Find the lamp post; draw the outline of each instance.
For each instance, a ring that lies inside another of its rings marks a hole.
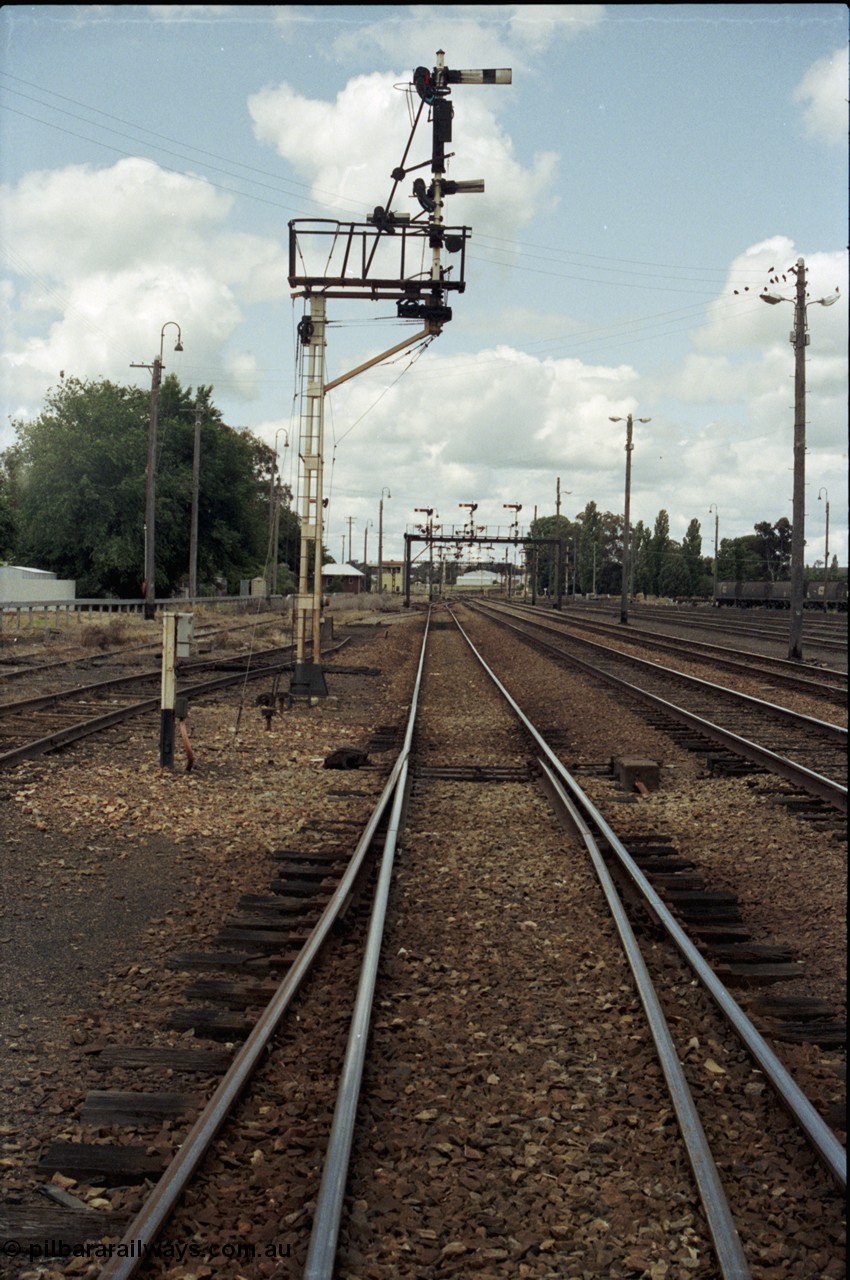
[[[714,560],[713,571],[713,598],[716,603],[717,597],[718,567],[718,545],[719,523],[719,512],[716,504],[712,503],[709,508],[709,515],[713,509],[715,516]]]
[[[822,500],[821,495],[826,494],[825,505],[825,516],[826,520],[825,529],[824,577],[824,611],[828,611],[828,598],[827,589],[828,585],[829,565],[828,548],[829,550],[829,497],[827,487],[821,487],[818,494],[818,501]]]
[[[377,568],[378,578],[378,584],[377,589],[380,594],[383,590],[383,538],[382,534],[383,524],[383,510],[384,494],[386,493],[388,499],[391,499],[390,489],[386,486],[382,488],[379,503],[379,524],[378,547],[378,564]]]
[[[633,414],[628,414],[625,420],[627,425],[626,453],[625,495],[622,578],[620,623],[624,625],[628,624],[628,591],[629,545],[630,498],[631,476],[631,453],[634,447],[632,439],[633,431]],[[622,422],[623,417],[608,417],[611,422]],[[639,423],[649,423],[652,418],[638,418]]]
[[[802,632],[804,595],[805,501],[805,449],[806,425],[805,402],[806,389],[805,372],[805,350],[810,341],[807,325],[807,310],[809,305],[816,304],[830,306],[837,300],[838,294],[806,303],[806,271],[804,259],[800,257],[791,271],[796,274],[796,292],[794,300],[765,291],[759,295],[764,302],[774,306],[782,301],[793,303],[795,310],[794,328],[791,332],[790,339],[795,351],[794,453],[792,515],[790,623],[788,657],[791,661],[802,661]]]
[[[367,590],[369,587],[369,579],[368,568],[367,551],[368,533],[369,527],[374,527],[372,519],[366,519],[364,527],[364,551],[363,555],[364,571],[363,569]]]
[[[269,504],[269,546],[267,592],[269,599],[275,594],[277,586],[279,519],[278,487],[275,482],[277,472],[278,438],[282,432],[285,436],[284,450],[289,446],[288,431],[284,428],[278,428],[275,434],[274,445],[274,454],[271,465]]]
[[[174,351],[183,352],[181,328],[178,323],[171,321],[162,325],[159,357],[154,358],[153,364],[132,363],[130,367],[143,367],[149,369],[152,375],[146,469],[145,496],[145,525],[143,597],[145,619],[152,620],[155,616],[155,472],[158,402],[163,366],[164,330],[171,325],[177,328],[178,334]]]

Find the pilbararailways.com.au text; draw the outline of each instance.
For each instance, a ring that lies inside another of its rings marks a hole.
[[[0,1242],[0,1258],[26,1258],[31,1262],[48,1259],[94,1259],[98,1260],[147,1258],[182,1263],[189,1259],[201,1259],[208,1262],[217,1259],[232,1259],[242,1262],[260,1259],[283,1259],[291,1257],[291,1244],[272,1242],[263,1245],[255,1245],[244,1240],[220,1245],[195,1241],[156,1241],[148,1243],[142,1240],[123,1241],[119,1243],[87,1242],[72,1245],[59,1239],[51,1239],[30,1243],[7,1238]]]

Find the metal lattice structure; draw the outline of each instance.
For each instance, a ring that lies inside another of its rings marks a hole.
[[[443,216],[444,198],[459,192],[484,192],[483,180],[455,181],[446,179],[446,147],[452,140],[453,109],[449,98],[454,84],[510,84],[509,69],[459,71],[448,68],[441,50],[433,71],[416,67],[409,92],[420,100],[402,162],[391,172],[392,186],[388,200],[361,223],[324,219],[297,219],[289,222],[289,284],[309,305],[299,326],[301,383],[301,418],[299,460],[301,551],[299,586],[296,601],[296,664],[291,686],[294,693],[326,694],[321,667],[321,573],[323,529],[324,398],[331,389],[404,349],[437,336],[452,316],[447,297],[465,290],[466,246],[471,233],[467,226],[446,227]],[[327,299],[395,300],[398,319],[419,321],[424,326],[415,334],[332,382],[325,381]],[[392,203],[400,184],[409,174],[430,166],[430,183],[417,176],[411,191],[421,209],[415,217],[393,211]],[[418,123],[426,111],[432,127],[431,159],[405,168]],[[307,661],[308,633],[312,638],[312,661]]]

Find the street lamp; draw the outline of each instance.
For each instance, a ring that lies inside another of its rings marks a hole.
[[[383,524],[383,510],[384,494],[386,493],[388,499],[391,499],[390,489],[386,486],[382,488],[379,503],[379,527],[378,550],[378,564],[377,568],[378,578],[378,584],[377,589],[380,594],[383,590],[383,560],[382,558],[383,548],[382,544],[383,540],[382,534]]]
[[[171,321],[162,325],[159,357],[155,357],[152,366],[145,363],[132,363],[130,367],[144,367],[151,371],[152,378],[146,466],[145,509],[144,579],[142,589],[144,604],[144,617],[149,620],[155,618],[155,470],[158,403],[163,365],[164,329],[172,325],[179,331],[174,351],[183,352],[181,328],[178,323]]]
[[[368,590],[369,584],[367,549],[368,531],[369,527],[374,527],[374,522],[370,519],[366,519],[364,530],[364,551],[363,556],[364,568],[363,572],[366,580],[366,585]]]
[[[795,308],[795,319],[790,341],[795,351],[794,454],[792,520],[790,619],[788,658],[793,661],[802,661],[802,636],[804,585],[805,455],[806,416],[805,411],[805,349],[810,341],[807,325],[807,310],[809,305],[831,306],[838,298],[838,291],[832,296],[806,302],[806,272],[804,258],[799,258],[791,271],[796,274],[796,297],[792,299],[765,291],[759,295],[763,301],[771,305],[789,301]]]
[[[715,516],[714,562],[713,571],[713,594],[715,603],[717,599],[718,563],[718,545],[719,523],[719,512],[716,504],[712,503],[709,508],[709,515],[713,509]]]
[[[819,491],[817,500],[822,501],[821,495],[826,493],[825,508],[825,515],[826,519],[825,536],[824,571],[824,611],[828,610],[828,594],[827,590],[828,586],[829,562],[828,554],[829,542],[829,499],[827,487],[822,487]]]
[[[633,414],[628,414],[625,420],[627,424],[627,435],[625,448],[626,454],[625,501],[623,547],[622,581],[620,623],[624,625],[628,624],[628,585],[629,551],[630,494],[631,480],[631,453],[634,447],[632,440],[633,424]],[[608,416],[611,422],[622,422],[624,418]],[[639,418],[638,422],[645,423],[651,422],[652,418]]]

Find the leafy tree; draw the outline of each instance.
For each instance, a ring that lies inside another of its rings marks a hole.
[[[688,594],[695,596],[702,595],[704,590],[705,565],[702,555],[702,542],[700,522],[695,518],[690,522],[682,543],[682,555],[688,574],[689,585]]]
[[[669,542],[660,567],[658,577],[658,594],[667,597],[679,597],[692,595],[690,567],[681,547],[673,542]]]
[[[629,559],[632,567],[631,574],[634,591],[646,595],[652,592],[650,573],[650,557],[651,531],[639,520],[631,530]]]
[[[670,544],[669,529],[669,516],[666,510],[662,508],[657,515],[653,532],[649,542],[647,558],[647,569],[648,589],[650,593],[657,595],[660,591],[660,576],[665,554]]]
[[[581,530],[578,547],[578,568],[577,579],[578,589],[584,594],[595,591],[602,566],[602,519],[595,502],[590,501],[578,518],[581,523]]]
[[[76,581],[79,596],[110,594],[133,598],[140,596],[144,559],[145,474],[151,398],[146,391],[101,380],[91,382],[69,378],[47,395],[44,410],[35,421],[16,424],[17,557]],[[226,426],[211,399],[212,388],[200,387],[195,396],[170,375],[160,388],[156,464],[156,592],[161,598],[172,593],[188,572],[195,404],[202,414],[198,515],[198,574],[200,583],[226,578],[232,591],[240,579],[262,572],[268,543],[268,495],[265,480],[272,451],[253,436]]]
[[[17,476],[19,464],[19,451],[14,446],[0,455],[0,562],[7,560],[14,555],[17,542],[18,519],[18,495]]]
[[[735,539],[721,538],[718,554],[718,581],[758,581],[760,568],[760,559],[755,536],[746,535]]]
[[[755,525],[756,547],[761,560],[760,572],[757,576],[761,580],[779,581],[787,579],[790,573],[792,526],[787,517],[782,517],[772,525],[768,522],[761,522]]]
[[[578,535],[578,526],[563,516],[552,515],[540,517],[532,522],[529,535],[533,538],[562,539],[564,548],[562,590],[570,577],[568,564],[572,551],[573,538]],[[526,546],[529,563],[533,566],[536,562],[536,590],[538,594],[547,594],[554,597],[557,593],[557,574],[558,552],[556,545]]]

